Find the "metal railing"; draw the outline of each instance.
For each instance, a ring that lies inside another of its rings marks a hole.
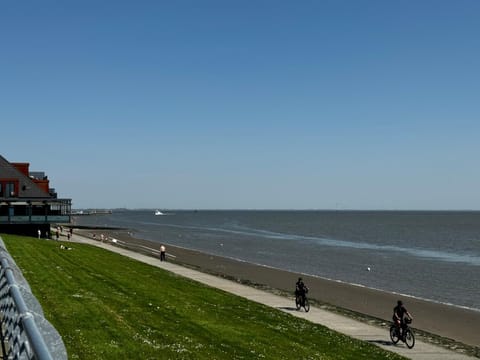
[[[0,311],[3,355],[7,359],[14,359],[63,360],[68,358],[65,346],[60,336],[54,327],[44,318],[43,311],[39,303],[32,293],[30,287],[12,258],[5,248],[3,241],[0,236]]]

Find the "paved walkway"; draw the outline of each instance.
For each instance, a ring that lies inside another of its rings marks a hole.
[[[387,329],[366,324],[348,317],[314,307],[307,313],[294,310],[294,298],[283,297],[232,281],[197,271],[168,262],[160,262],[159,259],[109,244],[96,241],[73,234],[72,241],[86,243],[112,251],[148,264],[165,269],[172,272],[210,286],[218,288],[231,293],[268,306],[273,307],[290,314],[317,323],[354,338],[369,342],[389,351],[395,352],[410,359],[419,360],[465,360],[474,358],[417,340],[413,349],[409,349],[401,342],[395,346],[391,343]]]

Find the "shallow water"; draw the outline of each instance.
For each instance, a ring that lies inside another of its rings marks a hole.
[[[78,225],[114,226],[131,228],[137,237],[274,267],[309,274],[432,300],[480,310],[480,216],[480,212],[314,211],[164,211],[164,216],[155,216],[153,210],[116,210],[111,215],[81,216],[74,219]]]

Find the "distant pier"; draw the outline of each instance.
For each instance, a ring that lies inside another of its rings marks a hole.
[[[73,211],[71,215],[74,216],[78,216],[95,215],[99,215],[112,214],[112,210],[98,209],[89,209],[87,210],[83,210]]]

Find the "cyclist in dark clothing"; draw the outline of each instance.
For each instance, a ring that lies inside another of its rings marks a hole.
[[[296,283],[296,287],[295,292],[296,297],[301,297],[302,301],[303,304],[305,297],[305,296],[308,291],[308,288],[304,283],[301,277],[300,277]]]
[[[406,319],[414,320],[413,319],[413,318],[409,312],[407,310],[403,304],[404,303],[400,300],[399,300],[393,310],[393,320],[397,327],[400,327],[401,331],[401,336],[403,339],[404,328],[405,330],[406,324]]]

